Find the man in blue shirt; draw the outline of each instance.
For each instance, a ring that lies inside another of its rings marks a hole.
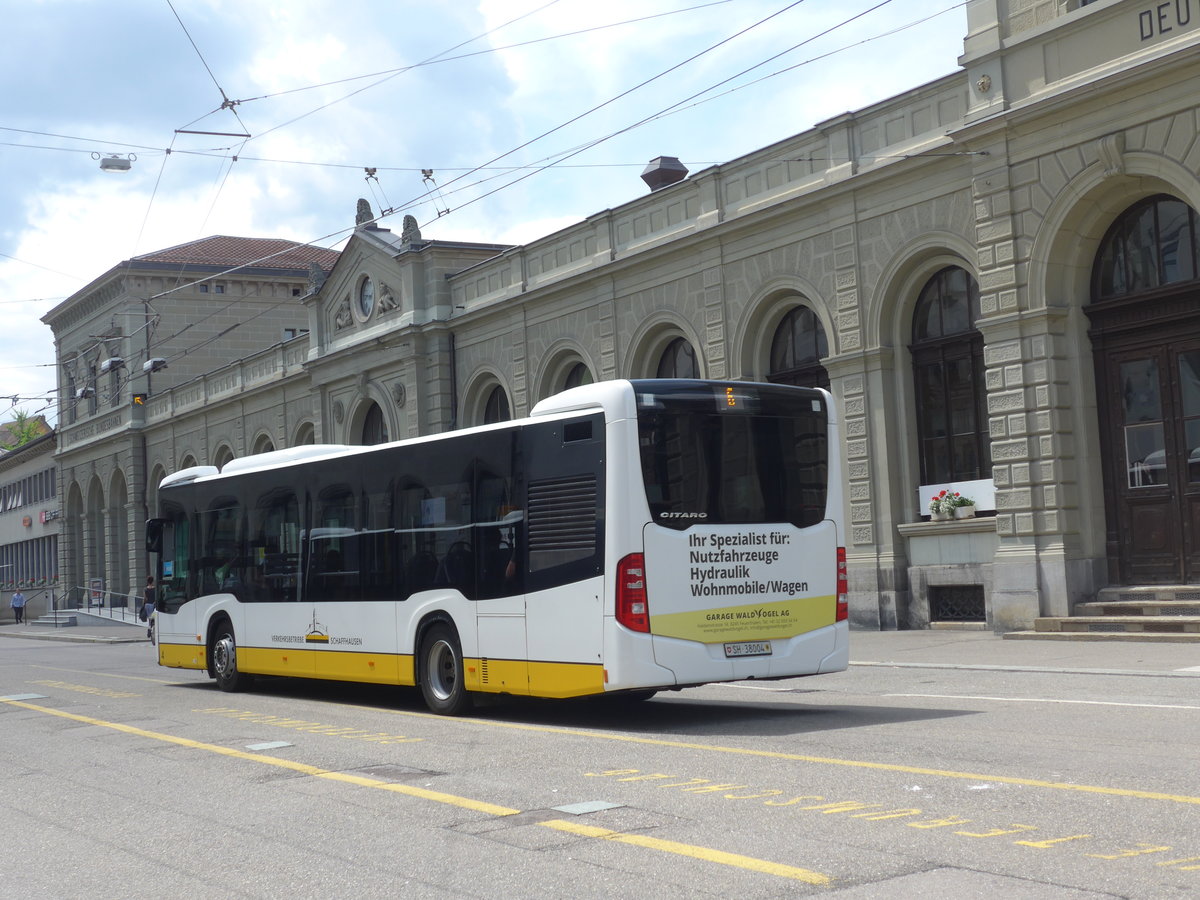
[[[11,601],[11,606],[14,612],[16,625],[24,622],[24,612],[26,603],[26,599],[22,592],[18,589],[13,595]]]

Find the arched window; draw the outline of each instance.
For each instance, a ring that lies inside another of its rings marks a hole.
[[[776,330],[771,347],[768,380],[772,382],[799,386],[829,388],[829,375],[819,361],[829,353],[826,336],[819,320],[811,309],[801,306],[795,308],[786,315]]]
[[[369,446],[386,443],[389,439],[386,423],[381,409],[378,404],[372,402],[364,417],[362,429],[362,445]]]
[[[483,424],[490,424],[511,420],[510,408],[507,397],[502,387],[496,385],[488,396],[484,409]]]
[[[701,378],[694,351],[686,339],[680,337],[671,341],[664,351],[660,359],[656,374],[656,378]]]
[[[979,315],[978,287],[973,277],[959,267],[947,267],[935,274],[923,288],[914,311],[911,351],[914,369],[918,437],[922,484],[930,485],[990,478],[991,466],[986,411],[982,336],[973,326]]]
[[[593,383],[594,380],[591,373],[585,364],[581,362],[572,366],[566,375],[562,389],[565,390],[584,385]]]
[[[1186,203],[1165,194],[1144,199],[1125,211],[1110,228],[1102,243],[1093,272],[1093,299],[1098,300],[1111,299],[1197,278],[1198,244],[1196,214]]]

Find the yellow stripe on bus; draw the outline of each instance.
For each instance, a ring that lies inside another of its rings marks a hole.
[[[203,645],[194,645],[165,643],[160,641],[158,646],[159,656],[159,664],[165,667],[202,670],[206,668],[205,649]]]
[[[238,647],[239,669],[247,674],[313,678],[377,684],[415,685],[414,657],[410,654],[347,652],[299,647],[267,648]],[[484,693],[502,693],[560,699],[604,693],[603,668],[598,664],[467,658],[464,662],[464,683],[468,691]],[[206,669],[205,649],[201,646],[164,643],[159,646],[159,663],[167,667],[198,670]]]
[[[464,682],[468,690],[483,693],[503,693],[560,699],[603,693],[603,667],[599,664],[531,661],[487,658],[469,658],[464,660]]]

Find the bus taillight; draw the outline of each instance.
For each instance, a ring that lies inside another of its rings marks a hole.
[[[848,621],[848,584],[846,554],[845,547],[838,547],[837,552],[837,564],[836,587],[837,592],[836,621]]]
[[[648,602],[645,581],[644,557],[640,552],[626,555],[619,563],[617,569],[616,608],[616,617],[618,622],[633,631],[649,633],[649,625]]]

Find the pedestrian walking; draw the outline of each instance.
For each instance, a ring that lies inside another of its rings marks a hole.
[[[153,631],[154,623],[153,614],[155,609],[156,599],[156,590],[153,576],[148,576],[144,591],[143,605],[140,618],[147,623],[147,637],[153,640]]]
[[[13,593],[11,601],[11,607],[14,612],[15,620],[16,624],[22,624],[24,620],[24,614],[26,603],[26,599],[22,592],[18,589]]]

